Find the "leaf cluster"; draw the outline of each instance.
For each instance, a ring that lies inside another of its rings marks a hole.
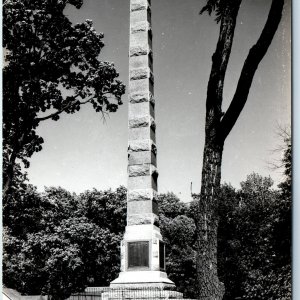
[[[96,190],[77,196],[61,188],[47,187],[44,193],[38,193],[34,187],[28,185],[26,190],[19,194],[15,194],[16,199],[7,203],[4,212],[4,233],[3,280],[5,285],[15,289],[24,294],[42,294],[49,295],[54,299],[67,299],[70,294],[83,291],[86,286],[105,286],[116,277],[119,271],[119,245],[124,229],[121,224],[125,224],[126,191],[122,186],[114,192],[110,190],[101,192]],[[118,217],[120,223],[118,229],[111,224],[113,218],[115,224]],[[95,208],[87,199],[87,195],[94,200]]]
[[[125,92],[125,87],[118,78],[119,74],[112,63],[98,60],[103,46],[103,33],[97,33],[91,20],[78,24],[72,24],[64,14],[65,7],[69,4],[79,9],[84,1],[80,0],[8,0],[3,3],[3,44],[5,56],[5,61],[3,71],[3,140],[4,158],[7,162],[3,169],[4,179],[12,175],[5,166],[13,166],[16,160],[22,161],[27,168],[29,165],[28,158],[42,149],[43,138],[38,135],[36,130],[41,121],[51,120],[58,121],[62,113],[72,114],[80,110],[83,104],[90,104],[96,112],[106,113],[115,112],[122,103],[121,97]]]
[[[215,20],[218,24],[222,19],[223,17],[229,14],[230,14],[230,10],[233,8],[236,3],[236,1],[234,0],[207,0],[207,2],[205,6],[201,9],[200,14],[202,14],[205,12],[207,12],[210,16],[214,11],[216,18]]]
[[[220,196],[219,216],[220,220],[218,234],[218,269],[221,280],[225,283],[226,291],[224,299],[233,299],[237,297],[244,299],[288,299],[291,292],[290,269],[290,247],[291,233],[290,228],[291,216],[285,212],[286,208],[282,205],[283,199],[280,191],[272,189],[273,182],[270,177],[264,177],[252,172],[245,181],[241,183],[241,189],[236,190],[229,185],[222,186]]]

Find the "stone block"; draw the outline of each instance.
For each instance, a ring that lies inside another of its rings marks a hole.
[[[143,78],[145,79],[135,80],[131,80],[129,83],[129,89],[130,93],[136,93],[145,92],[149,92],[150,90],[150,82],[149,78]]]
[[[133,22],[130,27],[131,34],[134,34],[140,32],[146,32],[146,33],[150,31],[151,31],[151,27],[149,22],[147,21],[142,21],[140,22]]]
[[[155,103],[155,100],[152,93],[148,91],[142,91],[137,93],[131,92],[129,95],[129,100],[131,104],[135,104],[145,102]]]
[[[157,179],[158,175],[158,173],[157,169],[154,165],[148,164],[141,164],[137,165],[129,165],[128,168],[128,173],[129,177],[147,176],[151,176],[155,179]]]
[[[127,200],[128,202],[135,201],[142,201],[149,200],[157,202],[156,200],[157,196],[157,192],[155,190],[151,189],[138,189],[136,190],[132,190],[128,191],[127,196]]]
[[[129,120],[138,118],[143,117],[150,114],[151,118],[155,118],[154,112],[154,108],[151,102],[139,102],[141,103],[130,104],[128,108],[128,112]],[[137,80],[140,81],[142,80]]]
[[[130,48],[135,47],[141,45],[148,45],[146,46],[150,49],[153,49],[149,47],[149,41],[148,32],[144,31],[145,32],[139,31],[141,32],[137,32],[134,34],[130,35]]]
[[[130,16],[130,26],[134,25],[135,23],[147,21],[146,20],[151,24],[151,16],[149,19],[149,14],[148,10],[138,10],[134,11],[131,11]]]
[[[150,139],[147,139],[143,140],[129,141],[128,150],[129,153],[134,152],[147,151],[151,151],[152,149],[152,141]]]
[[[151,123],[152,125],[152,121],[149,116],[145,116],[143,117],[132,119],[130,119],[128,123],[130,129],[131,128],[137,128],[150,126]]]
[[[157,190],[157,179],[152,176],[138,176],[136,177],[129,177],[128,180],[128,190],[141,189],[148,189],[153,188],[151,189]]]
[[[155,138],[156,140],[155,134],[151,127],[141,127],[139,128],[130,128],[128,133],[128,137],[129,141],[133,141],[143,139],[148,139],[150,135],[150,139],[155,143]]]
[[[130,93],[136,93],[145,92],[149,92],[150,88],[150,82],[149,78],[144,78],[146,79],[135,80],[131,80],[129,83],[129,89]]]
[[[151,78],[149,79],[153,78],[153,75],[148,66],[147,67],[132,69],[130,71],[130,80],[137,80]]]
[[[140,140],[130,141],[129,140],[128,153],[137,152],[148,151],[152,151],[156,156],[157,150],[156,145],[154,144],[152,140],[148,139],[144,140]]]
[[[141,56],[136,56],[130,57],[129,66],[130,64],[130,69],[142,68],[146,67],[150,67],[151,71],[152,69],[152,65],[149,59],[149,55],[139,55]]]
[[[135,11],[146,10],[148,9],[149,4],[148,0],[131,0],[131,12]]]
[[[153,165],[156,166],[156,155],[151,151],[143,151],[141,152],[135,152],[129,153],[128,160],[128,165],[135,165],[148,163]]]
[[[155,121],[152,117],[146,116],[144,117],[138,118],[129,120],[129,127],[130,129],[135,128],[148,127],[149,125],[154,132],[156,128],[156,124]]]
[[[143,45],[138,45],[130,46],[129,54],[131,58],[133,56],[148,55],[150,53],[150,49],[148,43],[145,42]]]
[[[153,208],[153,202],[150,200],[145,200],[143,201],[137,201],[129,202],[127,205],[127,215],[138,214],[150,213],[154,213]]]
[[[147,225],[157,223],[158,219],[158,216],[152,213],[149,213],[145,214],[139,214],[131,215],[127,216],[127,224],[128,226],[137,225]]]
[[[128,166],[128,176],[131,177],[144,176],[148,176],[152,175],[149,173],[151,172],[150,168],[150,164],[146,164],[142,165],[138,165]]]

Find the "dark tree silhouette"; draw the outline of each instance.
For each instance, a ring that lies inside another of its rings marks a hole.
[[[77,9],[81,7],[83,0],[5,0],[3,4],[3,43],[5,58],[3,73],[3,185],[3,195],[4,197],[11,186],[15,171],[16,162],[22,162],[26,168],[29,164],[28,158],[42,149],[43,139],[35,131],[41,122],[50,119],[55,121],[59,119],[62,113],[74,113],[86,104],[91,104],[97,113],[115,112],[120,104],[122,104],[121,97],[125,91],[125,86],[117,79],[118,74],[112,63],[100,61],[98,57],[104,45],[102,41],[103,34],[96,32],[91,21],[87,19],[84,23],[73,25],[63,13],[67,4],[74,5]]]
[[[224,144],[225,140],[229,134],[237,120],[247,100],[252,81],[257,68],[267,51],[270,45],[281,19],[284,2],[284,0],[273,0],[271,6],[268,17],[257,43],[250,50],[243,66],[232,101],[228,109],[224,114],[222,111],[223,89],[225,75],[228,63],[230,57],[237,17],[241,2],[241,0],[208,0],[206,6],[201,10],[201,14],[206,11],[210,14],[215,11],[217,16],[216,20],[220,25],[219,37],[215,52],[212,57],[212,64],[210,76],[207,89],[206,108],[205,141],[203,158],[202,181],[198,212],[196,217],[197,237],[197,263],[198,289],[200,298],[204,300],[222,299],[224,292],[224,285],[219,281],[217,271],[217,235],[218,219],[217,206],[218,192],[220,188],[222,156]]]

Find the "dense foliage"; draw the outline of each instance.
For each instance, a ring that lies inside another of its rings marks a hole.
[[[85,104],[90,104],[98,112],[115,112],[120,104],[122,104],[121,97],[125,91],[124,85],[118,80],[118,74],[112,63],[100,61],[98,57],[103,47],[103,34],[95,31],[92,21],[88,20],[80,24],[73,25],[63,13],[66,5],[73,5],[77,8],[81,7],[83,0],[6,0],[3,4],[3,44],[5,56],[5,62],[3,70],[3,166],[4,194],[8,192],[12,184],[12,180],[16,172],[15,167],[16,162],[22,162],[26,168],[29,164],[28,159],[33,153],[42,149],[43,138],[37,134],[36,130],[40,122],[50,119],[57,121],[63,113],[71,114],[77,112]]]
[[[160,227],[166,246],[166,270],[170,279],[175,283],[178,290],[186,296],[190,298],[196,297],[196,292],[195,287],[196,279],[195,274],[196,270],[195,259],[195,224],[189,213],[189,208],[187,204],[180,202],[177,196],[172,193],[160,194],[158,200],[159,208]]]
[[[46,188],[44,193],[39,193],[33,186],[26,184],[20,172],[14,200],[3,203],[3,251],[3,281],[5,285],[26,294],[50,294],[56,299],[64,299],[74,292],[81,291],[87,286],[106,286],[118,275],[120,263],[119,245],[126,225],[126,190],[123,186],[113,191],[109,190],[103,191],[94,190],[85,192],[77,196],[61,188]],[[287,139],[283,160],[285,179],[276,190],[272,189],[273,183],[271,177],[263,177],[254,173],[249,175],[241,184],[241,188],[237,190],[225,183],[221,189],[218,209],[219,213],[218,248],[218,273],[226,288],[224,299],[280,299],[287,300],[291,297],[291,142]],[[166,266],[170,279],[176,283],[177,289],[192,299],[197,295],[196,282],[196,229],[194,221],[197,201],[187,204],[183,203],[172,193],[158,195],[158,201],[161,232],[166,243]]]
[[[273,182],[269,177],[265,178],[256,174],[250,174],[245,181],[241,183],[241,189],[236,191],[230,186],[227,185],[223,186],[220,200],[220,223],[218,240],[219,254],[219,273],[226,286],[226,291],[224,299],[234,299],[238,297],[245,299],[291,299],[291,276],[290,272],[291,264],[291,251],[290,247],[291,235],[290,226],[291,218],[290,214],[286,213],[286,208],[282,204],[281,191],[271,189]]]
[[[43,194],[37,192],[32,186],[28,185],[24,193],[13,201],[7,202],[4,207],[4,232],[3,281],[6,286],[13,288],[24,294],[49,294],[55,299],[66,299],[71,293],[82,291],[87,285],[105,286],[116,277],[119,271],[119,245],[125,228],[126,210],[126,190],[122,186],[115,191],[108,190],[103,192],[95,190],[77,196],[68,192],[61,188],[47,188]],[[111,222],[114,217],[118,222]]]

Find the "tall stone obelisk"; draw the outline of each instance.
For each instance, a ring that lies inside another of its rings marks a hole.
[[[157,225],[158,218],[157,199],[157,185],[156,138],[154,88],[152,44],[151,15],[151,0],[130,0],[130,38],[129,61],[129,118],[128,125],[129,129],[128,140],[128,181],[127,204],[127,225],[121,245],[121,272],[118,278],[111,283],[112,288],[133,286],[137,287],[144,286],[174,287],[174,283],[168,279],[165,269],[165,249],[160,230]]]

